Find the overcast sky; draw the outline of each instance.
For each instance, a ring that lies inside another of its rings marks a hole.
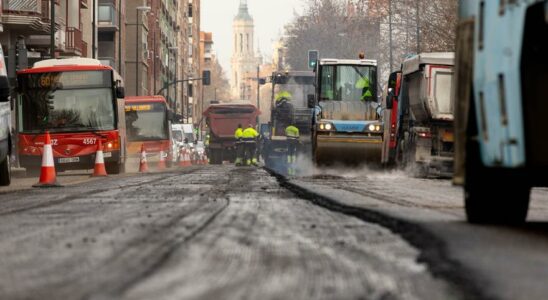
[[[250,14],[254,18],[255,30],[255,35],[259,40],[262,52],[265,57],[272,57],[272,44],[281,34],[284,25],[293,19],[295,11],[299,13],[302,11],[302,0],[247,0]],[[232,22],[235,15],[237,14],[240,0],[201,0],[201,31],[213,32],[214,48],[221,63],[227,74],[230,74],[230,60],[232,53]]]

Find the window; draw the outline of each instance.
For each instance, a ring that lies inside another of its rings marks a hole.
[[[193,17],[193,5],[190,3],[189,2],[188,9],[188,17],[191,18]]]
[[[249,34],[246,34],[246,48],[249,53],[250,48],[249,50]]]
[[[338,66],[324,66],[321,71],[321,100],[350,101],[376,101],[376,68],[371,66],[351,65],[340,65]]]
[[[240,34],[240,52],[243,52],[243,34]]]

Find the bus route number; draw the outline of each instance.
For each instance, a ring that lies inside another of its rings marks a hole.
[[[84,138],[83,140],[83,144],[86,145],[95,145],[97,140],[96,138]]]

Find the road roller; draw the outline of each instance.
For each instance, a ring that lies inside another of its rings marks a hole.
[[[308,103],[309,107],[314,108],[313,128],[313,155],[316,165],[331,165],[335,163],[341,163],[347,165],[379,165],[381,160],[384,125],[380,116],[382,111],[377,97],[377,61],[361,58],[357,60],[341,59],[321,59],[317,62],[315,70],[316,90],[314,98],[309,99]]]

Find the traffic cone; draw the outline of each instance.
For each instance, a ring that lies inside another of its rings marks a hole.
[[[91,177],[103,177],[108,175],[106,171],[104,160],[103,148],[101,139],[98,139],[98,145],[96,155],[94,168],[94,172]]]
[[[33,185],[33,187],[39,187],[43,188],[52,187],[60,187],[61,185],[57,182],[56,177],[56,173],[54,164],[53,151],[51,143],[51,138],[48,132],[46,130],[44,146],[43,150],[41,170],[39,181],[37,184]]]
[[[147,162],[146,153],[145,149],[144,144],[142,144],[141,151],[140,161],[139,172],[144,173],[148,172],[149,171]]]
[[[187,167],[192,165],[190,159],[190,158],[186,149],[184,148],[182,148],[181,151],[181,157],[179,165],[181,167]]]
[[[165,155],[164,148],[162,145],[160,153],[160,159],[158,164],[157,167],[158,170],[165,170],[167,168],[166,164],[166,160]]]

